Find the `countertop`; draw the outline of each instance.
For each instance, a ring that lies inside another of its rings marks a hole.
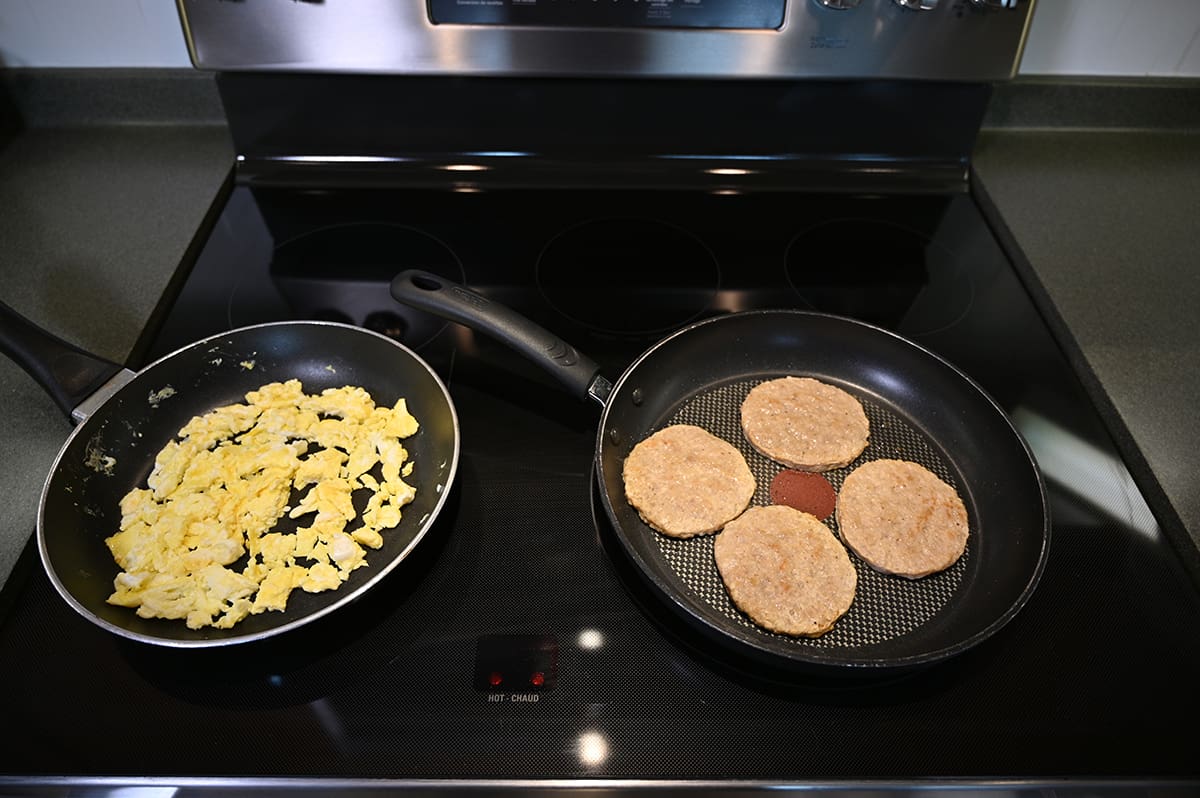
[[[1200,299],[1200,105],[1200,83],[1195,80],[1079,82],[1024,79],[997,88],[972,158],[976,190],[986,208],[991,206],[1001,238],[1005,239],[1036,300],[1058,334],[1066,354],[1101,413],[1138,486],[1162,526],[1197,574],[1200,554],[1200,425],[1194,420],[1196,398],[1200,396],[1200,328],[1195,321]]]
[[[1200,85],[1190,82],[1071,86],[1022,80],[998,88],[973,159],[975,185],[1045,312],[1059,329],[1069,357],[1097,402],[1153,511],[1194,564],[1200,557],[1200,425],[1194,422],[1194,398],[1200,395],[1200,340],[1192,320],[1200,300],[1200,270],[1195,267],[1200,224]],[[0,299],[67,340],[116,362],[125,361],[229,175],[234,156],[211,75],[168,70],[96,75],[0,74]],[[6,579],[35,528],[42,485],[72,424],[33,380],[7,358],[0,358],[0,392],[6,417],[0,433],[4,465],[0,478],[0,580]],[[79,107],[86,108],[86,125],[77,122]]]
[[[0,299],[31,320],[81,348],[120,364],[127,359],[233,165],[233,149],[213,80],[206,75],[172,71],[78,73],[67,71],[41,74],[0,72],[0,291]],[[58,452],[71,432],[72,422],[18,365],[0,356],[0,401],[5,411],[0,430],[0,491],[6,498],[0,505],[0,580],[6,580],[36,527],[41,490]]]

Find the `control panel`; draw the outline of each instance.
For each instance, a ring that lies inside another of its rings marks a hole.
[[[210,70],[336,72],[380,74],[769,79],[824,78],[977,81],[1004,80],[1015,74],[1037,0],[424,0],[355,0],[351,3],[256,0],[252,3],[177,0],[193,65]]]

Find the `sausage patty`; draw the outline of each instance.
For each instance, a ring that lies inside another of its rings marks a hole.
[[[663,428],[635,445],[623,464],[623,476],[626,498],[649,526],[670,537],[687,538],[717,531],[747,507],[756,490],[756,481],[742,454],[731,444],[698,426],[678,424]]]
[[[842,539],[848,547],[876,570],[914,579],[947,569],[965,552],[968,535],[968,516],[963,502],[955,490],[921,465],[903,460],[882,459],[864,463],[845,477],[837,502],[836,515]]]
[[[717,568],[733,603],[757,624],[771,631],[795,636],[814,637],[827,633],[852,604],[857,586],[857,573],[845,549],[826,525],[810,514],[781,505],[754,506],[726,525],[713,541]]]
[[[869,422],[861,404],[855,397],[842,389],[812,378],[787,376],[763,382],[751,389],[741,405],[741,425],[746,438],[754,448],[770,459],[796,469],[813,472],[824,471],[848,465],[867,447],[869,434]]]

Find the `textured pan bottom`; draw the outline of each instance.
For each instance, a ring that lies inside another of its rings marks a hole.
[[[771,639],[799,647],[845,649],[886,642],[909,633],[934,619],[954,598],[967,572],[977,535],[972,514],[972,531],[965,554],[947,570],[916,580],[879,573],[851,552],[850,556],[859,575],[855,602],[832,630],[817,638],[793,638],[761,629],[733,605],[723,585],[713,557],[713,535],[683,540],[671,539],[645,528],[655,538],[661,555],[684,589],[728,622]],[[855,391],[852,386],[840,385],[860,399],[871,425],[869,445],[860,457],[847,466],[824,473],[838,492],[845,477],[862,462],[883,458],[906,459],[921,464],[957,490],[971,513],[971,504],[955,472],[926,436],[900,415]],[[785,468],[755,451],[740,430],[739,408],[747,393],[766,378],[734,382],[718,386],[689,399],[665,424],[689,423],[702,427],[735,446],[745,457],[758,484],[752,505],[770,505],[769,488],[774,475]],[[838,534],[834,515],[824,521]]]

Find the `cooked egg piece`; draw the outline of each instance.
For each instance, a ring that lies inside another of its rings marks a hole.
[[[190,628],[230,628],[251,613],[283,611],[294,588],[315,592],[338,589],[355,569],[366,566],[366,550],[383,546],[382,531],[395,527],[417,491],[404,480],[414,467],[401,440],[420,430],[403,397],[390,408],[376,406],[367,391],[354,385],[328,389],[316,395],[305,394],[299,379],[266,384],[246,394],[246,403],[224,406],[190,420],[158,454],[146,487],[133,489],[121,499],[121,529],[106,541],[120,568],[109,603],[135,608],[142,617],[184,619]],[[362,514],[355,511],[354,491],[369,491]],[[286,532],[280,522],[285,517],[302,523]]]

